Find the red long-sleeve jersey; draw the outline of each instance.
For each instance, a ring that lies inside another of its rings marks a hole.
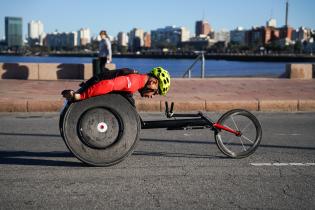
[[[122,91],[130,93],[134,93],[145,86],[147,79],[148,76],[145,74],[128,74],[130,75],[123,76],[119,76],[113,79],[100,81],[89,87],[82,93],[80,95],[80,99],[82,100],[95,96],[106,94],[110,92],[117,91]]]

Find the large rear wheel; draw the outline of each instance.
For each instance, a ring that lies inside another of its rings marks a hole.
[[[86,100],[81,101],[70,104],[64,114],[62,122],[62,135],[67,146],[72,153],[81,161],[90,165],[97,166],[108,166],[119,163],[130,154],[139,138],[140,128],[140,122],[139,117],[134,107],[122,96],[118,94],[109,94],[91,98]]]

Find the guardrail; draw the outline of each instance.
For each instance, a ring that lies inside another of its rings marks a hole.
[[[187,76],[189,78],[191,78],[191,73],[193,69],[193,68],[200,59],[201,63],[201,68],[200,77],[203,78],[205,77],[205,55],[204,57],[205,52],[203,51],[201,51],[199,55],[197,57],[193,63],[185,72],[182,77],[185,78]]]

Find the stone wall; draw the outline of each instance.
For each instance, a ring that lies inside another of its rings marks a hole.
[[[70,79],[82,79],[86,80],[93,76],[93,69],[92,64],[75,64],[53,63],[0,63],[0,79],[13,79],[36,80],[47,80]],[[106,64],[106,68],[112,70],[116,68],[116,64]]]

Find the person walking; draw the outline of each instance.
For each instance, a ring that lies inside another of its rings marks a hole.
[[[100,33],[101,40],[99,43],[99,55],[98,55],[100,62],[100,67],[101,71],[103,71],[106,63],[111,63],[112,61],[112,56],[111,43],[106,31],[102,30]]]

